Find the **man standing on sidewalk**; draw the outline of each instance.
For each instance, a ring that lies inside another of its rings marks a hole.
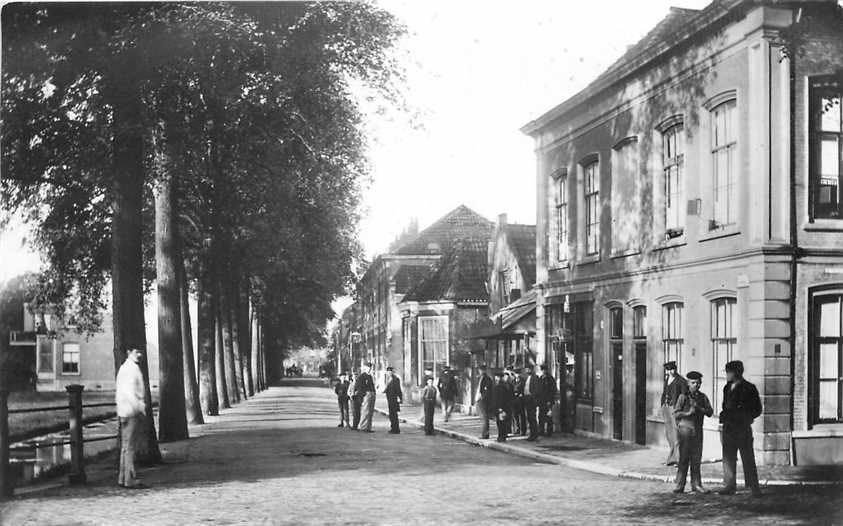
[[[540,392],[539,378],[534,374],[532,365],[527,365],[524,369],[526,373],[523,381],[522,394],[522,401],[524,409],[526,413],[526,421],[529,432],[528,441],[535,441],[537,438],[537,423],[536,419],[537,405],[536,395]]]
[[[359,376],[356,372],[352,371],[351,381],[349,383],[348,392],[351,398],[352,422],[351,429],[357,432],[361,416],[361,412],[362,398],[357,391],[356,385]]]
[[[390,429],[389,433],[394,434],[400,433],[398,412],[400,412],[400,407],[403,397],[400,380],[394,372],[393,366],[387,367],[388,379],[386,387],[384,390],[387,400],[390,425]]]
[[[753,449],[752,421],[762,414],[762,407],[757,387],[743,378],[744,368],[742,361],[730,361],[725,366],[727,383],[724,387],[722,409],[720,414],[722,451],[724,478],[724,487],[719,493],[723,495],[733,495],[736,491],[736,465],[738,452],[740,452],[746,486],[756,497],[761,495]]]
[[[513,403],[513,394],[511,385],[504,379],[505,375],[498,370],[495,373],[495,384],[493,388],[492,401],[493,413],[496,418],[497,429],[498,433],[497,438],[497,442],[505,442],[510,431]]]
[[[439,379],[438,386],[439,396],[441,401],[444,420],[447,423],[455,405],[455,401],[457,393],[457,386],[455,377],[449,366],[445,365],[443,369],[442,374]]]
[[[527,430],[526,419],[527,415],[523,399],[524,393],[524,379],[518,374],[520,371],[514,370],[512,378],[513,398],[513,413],[512,418],[513,434],[519,434],[523,436],[527,436]]]
[[[433,377],[429,375],[426,379],[426,384],[422,391],[422,402],[424,414],[424,427],[425,435],[434,435],[434,415],[436,403],[437,391],[436,387],[433,384]]]
[[[703,417],[713,415],[713,409],[706,395],[700,392],[702,374],[696,371],[689,371],[686,376],[689,387],[688,393],[679,396],[675,410],[677,425],[679,456],[679,460],[676,478],[676,486],[674,493],[684,493],[689,466],[691,473],[692,492],[707,493],[701,483],[701,460],[703,441]]]
[[[547,365],[543,363],[540,367],[540,375],[538,379],[538,385],[536,397],[538,408],[538,434],[551,437],[553,429],[552,412],[553,405],[555,401],[557,390],[556,382],[555,378],[547,373]]]
[[[687,383],[685,379],[677,373],[677,366],[675,361],[670,361],[664,364],[665,374],[665,380],[661,400],[662,412],[665,429],[665,433],[669,446],[669,451],[667,459],[665,463],[669,466],[678,464],[678,456],[676,423],[674,415],[674,408],[680,395],[687,393]]]
[[[372,421],[374,410],[376,389],[375,388],[374,380],[370,373],[371,369],[371,362],[364,365],[355,385],[355,391],[361,397],[362,403],[360,427],[366,432],[372,433]]]
[[[492,379],[488,376],[486,365],[480,365],[478,368],[481,374],[476,398],[475,406],[482,425],[481,434],[480,439],[489,439],[489,419],[491,416],[491,400],[493,384]]]
[[[338,428],[343,428],[344,426],[351,427],[349,416],[349,385],[347,373],[342,373],[336,386],[335,387],[335,393],[337,396],[341,419]]]
[[[137,480],[134,461],[136,448],[142,432],[143,420],[146,410],[143,378],[139,363],[143,356],[143,351],[138,349],[129,349],[126,359],[119,369],[116,378],[116,409],[120,424],[121,436],[121,447],[118,480],[118,485],[127,488],[141,488],[145,486]]]

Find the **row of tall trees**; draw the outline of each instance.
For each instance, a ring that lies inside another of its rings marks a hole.
[[[2,122],[2,182],[0,188],[4,217],[24,216],[47,262],[37,293],[42,302],[65,306],[72,297],[76,321],[89,331],[98,328],[110,288],[115,370],[123,362],[127,348],[145,348],[144,294],[154,291],[158,297],[159,440],[185,439],[188,422],[197,423],[264,388],[285,348],[321,342],[333,299],[347,288],[359,250],[356,231],[361,185],[367,174],[360,96],[397,104],[401,76],[392,51],[404,30],[390,14],[368,3],[217,3],[11,4],[3,8]],[[140,454],[149,463],[160,458],[150,409],[147,441]],[[193,359],[193,324],[187,307],[190,295],[198,300],[196,365]]]

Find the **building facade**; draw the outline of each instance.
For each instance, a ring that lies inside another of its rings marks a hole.
[[[665,428],[658,410],[663,380],[663,362],[676,360],[682,373],[696,369],[704,375],[703,389],[719,407],[726,361],[740,359],[761,393],[764,412],[754,423],[756,456],[764,464],[826,464],[843,462],[843,308],[843,210],[841,206],[841,96],[843,88],[843,16],[836,2],[766,2],[734,0],[714,3],[702,10],[676,9],[587,88],[523,128],[535,140],[537,159],[537,355],[556,370],[563,391],[571,392],[570,402],[562,405],[562,421],[580,432],[645,444],[662,444]],[[705,420],[705,458],[720,457],[717,416]]]

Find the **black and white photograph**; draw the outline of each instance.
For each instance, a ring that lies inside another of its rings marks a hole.
[[[287,1],[42,1],[0,4],[0,526],[381,525],[843,525],[843,0],[523,0],[291,0]]]

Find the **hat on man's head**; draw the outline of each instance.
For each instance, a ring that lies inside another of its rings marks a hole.
[[[524,371],[530,370],[530,371],[534,369],[534,366],[530,364],[526,364],[523,368]]]
[[[701,380],[703,376],[702,374],[697,371],[691,371],[686,374],[686,378],[690,380]]]
[[[738,360],[734,360],[726,363],[724,369],[728,372],[733,372],[739,375],[743,375],[744,371],[744,365],[742,361]]]
[[[664,364],[664,369],[667,370],[677,370],[677,365],[675,361],[669,361]]]
[[[483,371],[487,370],[487,366],[484,364],[482,364],[478,366],[479,371],[480,370]]]
[[[444,367],[443,365],[443,370],[449,370],[451,369],[449,365],[445,365]]]
[[[368,367],[372,367],[373,366],[372,362],[366,362],[364,365]]]
[[[541,366],[540,364],[540,370],[545,371],[549,370],[546,364],[542,364]]]
[[[392,366],[388,366],[386,369],[386,371],[392,371],[394,370]]]

